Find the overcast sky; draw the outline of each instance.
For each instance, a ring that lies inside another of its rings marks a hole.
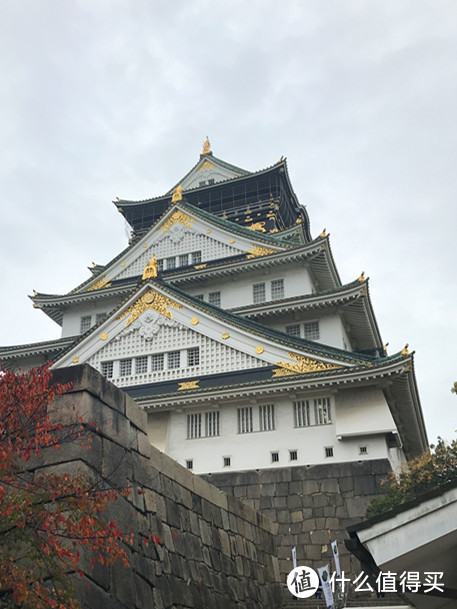
[[[399,351],[407,342],[415,353],[416,371],[430,442],[440,435],[450,440],[457,435],[457,397],[449,391],[457,375],[456,267],[457,7],[455,0],[361,0],[237,1],[197,0],[162,2],[151,0],[3,0],[0,12],[0,104],[0,172],[2,217],[0,345],[24,343],[60,337],[60,327],[34,308],[27,296],[34,290],[47,293],[66,293],[88,277],[92,260],[103,265],[127,245],[125,221],[111,202],[116,197],[138,200],[163,194],[195,164],[208,134],[215,155],[250,171],[260,170],[286,155],[294,191],[309,213],[313,238],[326,227],[331,236],[332,249],[343,283],[357,278],[362,270],[369,276],[372,301],[384,341],[389,342],[389,354]]]

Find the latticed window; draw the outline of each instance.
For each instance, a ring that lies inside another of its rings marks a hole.
[[[272,280],[271,283],[271,298],[272,300],[279,299],[284,297],[284,280],[282,279],[278,279],[276,280]]]
[[[211,305],[220,306],[221,306],[221,295],[220,291],[216,291],[218,292],[210,292],[208,296],[208,301]]]
[[[200,413],[187,414],[187,438],[189,439],[200,438],[202,434],[202,427],[201,423],[202,417]]]
[[[91,328],[91,324],[92,320],[91,315],[85,315],[81,317],[80,322],[80,333],[82,334],[86,332]]]
[[[121,359],[119,363],[119,375],[122,376],[127,376],[131,375],[132,369],[132,360],[130,359]]]
[[[146,356],[140,356],[135,359],[135,370],[136,374],[142,374],[147,372],[148,368],[148,357]]]
[[[271,455],[271,459],[272,463],[280,462],[279,461],[279,453],[277,452],[272,452]]]
[[[188,254],[183,254],[179,256],[179,266],[187,266],[188,264]]]
[[[318,425],[331,424],[331,407],[329,398],[320,398],[314,400],[315,420],[315,424]]]
[[[101,363],[101,374],[107,378],[112,378],[113,376],[113,361],[106,361]]]
[[[289,454],[290,461],[299,459],[298,458],[298,454],[297,450],[291,450],[290,449]]]
[[[170,257],[166,259],[166,266],[167,270],[175,269],[176,267],[176,257]]]
[[[168,353],[168,368],[179,368],[180,366],[180,355],[181,355],[180,351],[174,351]]]
[[[258,284],[253,284],[253,301],[254,303],[258,303],[265,302],[266,298],[265,283],[256,283]]]
[[[259,406],[260,428],[261,431],[266,431],[275,429],[275,425],[274,406],[272,403],[267,405],[263,405]]]
[[[325,447],[325,457],[327,458],[332,457],[334,456],[333,447]]]
[[[157,269],[160,273],[161,272],[164,270],[164,259],[158,259],[157,262]]]
[[[310,411],[309,404],[308,400],[302,400],[300,401],[296,401],[293,403],[294,407],[294,421],[295,427],[302,427],[311,425],[310,416]]]
[[[106,319],[107,315],[106,311],[101,313],[97,313],[95,317],[95,323],[97,324]]]
[[[200,264],[202,259],[202,255],[201,251],[195,251],[191,253],[191,256],[192,264]]]
[[[311,321],[313,322],[308,322],[304,323],[304,335],[305,339],[312,340],[319,340],[320,335],[319,330],[319,321]]]
[[[228,467],[231,466],[231,457],[223,457],[223,463],[224,467]]]
[[[215,436],[219,436],[219,411],[211,411],[205,413],[205,435],[209,437]]]
[[[200,354],[199,347],[192,347],[194,348],[189,348],[187,351],[187,358],[188,366],[194,366],[199,365],[200,361]]]
[[[248,433],[253,431],[253,418],[252,407],[245,407],[237,409],[238,421],[238,433]]]
[[[300,337],[300,325],[298,324],[292,324],[294,325],[290,325],[286,326],[285,330],[288,335],[296,337]]]
[[[164,355],[163,353],[159,353],[157,354],[153,354],[151,357],[151,367],[152,371],[164,370]]]

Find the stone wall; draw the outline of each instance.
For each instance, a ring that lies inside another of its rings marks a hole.
[[[338,540],[341,568],[353,575],[360,574],[360,564],[345,548],[343,540],[348,537],[346,528],[364,518],[367,506],[373,497],[382,492],[381,482],[392,469],[387,459],[344,463],[293,467],[207,475],[202,477],[228,494],[233,495],[278,523],[278,554],[282,582],[292,567],[291,553],[294,545],[297,549],[297,563],[315,568],[332,562],[331,541]]]
[[[60,408],[72,410],[73,404],[81,414],[96,421],[100,431],[93,436],[92,448],[88,452],[75,443],[64,446],[60,451],[51,451],[43,464],[71,470],[78,467],[119,487],[133,487],[133,493],[126,499],[122,498],[111,504],[107,518],[115,518],[120,529],[134,532],[133,543],[125,546],[129,556],[130,569],[116,563],[113,567],[86,567],[87,587],[77,581],[77,596],[85,609],[99,609],[106,606],[111,609],[214,608],[220,609],[279,607],[281,603],[277,554],[275,543],[278,526],[265,515],[196,476],[150,445],[148,440],[146,416],[130,398],[88,365],[56,370],[53,376],[57,382],[73,382],[72,391],[56,399]],[[143,541],[152,534],[161,541],[147,545]],[[136,488],[145,489],[146,495],[137,495]]]

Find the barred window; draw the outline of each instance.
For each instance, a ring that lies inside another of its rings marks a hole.
[[[290,450],[289,453],[290,461],[297,460],[298,458],[298,451],[296,450]]]
[[[305,339],[312,340],[319,340],[320,336],[319,327],[319,321],[311,321],[313,322],[308,322],[304,323],[304,335]]]
[[[97,324],[106,319],[107,315],[106,311],[101,313],[97,313],[95,317],[95,323]]]
[[[170,257],[166,259],[166,266],[167,270],[175,269],[176,267],[176,257]]]
[[[92,320],[91,315],[85,315],[81,317],[80,322],[80,333],[82,334],[88,331],[91,327]]]
[[[140,356],[142,357],[137,357],[135,360],[135,370],[136,374],[140,374],[145,373],[148,371],[148,357],[146,356]]]
[[[325,447],[325,456],[326,458],[333,457],[334,455],[333,451],[333,447]]]
[[[298,324],[292,324],[294,325],[290,325],[286,326],[285,331],[288,335],[296,337],[300,337],[300,325]]]
[[[219,306],[220,308],[221,304],[221,295],[220,291],[216,291],[218,292],[210,292],[208,296],[208,302],[212,305]]]
[[[314,400],[315,420],[315,424],[318,425],[331,424],[331,413],[330,398],[320,398]]]
[[[180,351],[174,351],[168,353],[168,367],[169,369],[174,368],[179,368],[180,366],[180,355],[181,355]]]
[[[310,416],[310,411],[309,404],[308,400],[302,400],[300,401],[296,401],[293,403],[294,409],[294,421],[295,427],[302,427],[311,425]]]
[[[106,361],[101,363],[101,374],[107,378],[112,378],[113,376],[113,361]]]
[[[272,300],[279,299],[284,297],[284,280],[282,279],[278,279],[276,280],[272,280],[271,283],[271,298]]]
[[[132,360],[130,359],[122,359],[121,361],[120,359],[119,371],[119,375],[122,376],[127,376],[131,375],[132,369]]]
[[[157,262],[157,268],[158,272],[162,272],[164,269],[164,259],[158,259]]]
[[[271,455],[271,459],[272,463],[279,462],[279,453],[277,452],[272,452]]]
[[[187,438],[189,439],[200,438],[202,434],[202,430],[201,421],[202,417],[200,413],[187,414]]]
[[[230,456],[228,457],[223,457],[223,463],[224,467],[230,467],[231,465],[231,458]]]
[[[188,254],[184,254],[179,256],[179,266],[187,266],[188,264]]]
[[[187,460],[186,461],[186,468],[190,470],[194,469],[193,468],[193,459],[189,459]]]
[[[266,298],[265,283],[256,283],[258,284],[253,284],[253,301],[255,304],[265,302]]]
[[[246,407],[237,409],[238,421],[238,433],[248,433],[253,431],[253,420],[252,407]]]
[[[270,404],[264,405],[259,406],[259,415],[260,423],[259,427],[261,431],[266,431],[275,429],[274,404]]]
[[[194,251],[196,252],[192,252],[191,255],[192,264],[200,264],[202,258],[201,251]]]
[[[151,367],[152,371],[164,370],[164,355],[163,353],[159,353],[157,354],[153,354],[151,358],[151,362],[152,366]]]
[[[205,435],[208,437],[219,436],[219,411],[211,411],[205,413]]]
[[[199,365],[200,361],[200,358],[199,347],[192,347],[194,348],[189,348],[187,351],[187,362],[188,366],[194,366]]]

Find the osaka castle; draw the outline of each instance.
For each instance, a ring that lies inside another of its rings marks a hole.
[[[350,282],[341,282],[326,230],[312,237],[307,210],[296,200],[284,158],[267,168],[252,173],[215,157],[207,139],[197,162],[166,194],[140,201],[117,199],[114,203],[133,230],[128,246],[107,264],[93,266],[87,280],[67,294],[33,293],[32,302],[61,327],[61,337],[47,342],[0,348],[1,363],[9,369],[28,368],[52,360],[54,369],[87,363],[129,394],[148,414],[150,440],[155,446],[197,474],[345,462],[388,458],[393,468],[422,452],[428,444],[415,378],[413,356],[406,347],[400,352],[387,355],[371,302],[368,279],[355,270]]]

